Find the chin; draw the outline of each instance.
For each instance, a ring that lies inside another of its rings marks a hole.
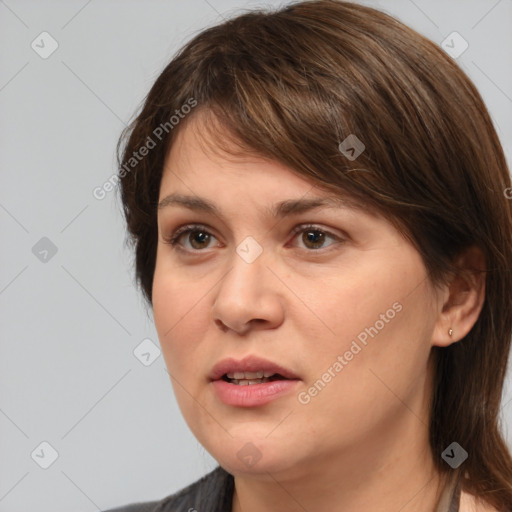
[[[234,475],[263,475],[268,479],[268,473],[273,474],[277,474],[290,469],[294,463],[292,457],[297,457],[297,452],[296,448],[289,452],[283,444],[282,439],[277,439],[265,438],[268,434],[268,428],[264,436],[252,436],[246,432],[244,436],[234,437],[228,442],[215,446],[213,450],[207,450],[225,470]]]

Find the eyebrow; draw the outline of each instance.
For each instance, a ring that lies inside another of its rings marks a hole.
[[[295,214],[298,214],[322,207],[329,208],[355,208],[351,203],[343,199],[335,197],[324,197],[326,198],[306,199],[289,199],[275,204],[269,211],[272,216],[277,217],[283,217]],[[180,206],[192,210],[208,213],[220,217],[222,216],[216,205],[209,201],[198,196],[191,196],[174,193],[162,199],[158,204],[158,210],[171,206]]]

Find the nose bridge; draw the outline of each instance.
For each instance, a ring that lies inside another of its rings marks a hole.
[[[265,283],[265,274],[269,272],[266,268],[266,259],[263,253],[263,248],[253,237],[247,237],[236,247],[230,262],[230,269],[221,281],[217,300],[220,294],[226,295],[226,299],[230,301],[236,300],[237,297],[241,299],[247,296],[258,294],[258,288]]]
[[[269,262],[262,246],[251,237],[247,237],[236,247],[230,262],[230,269],[224,276],[219,284],[212,312],[215,321],[220,321],[232,330],[243,330],[251,320],[255,319],[276,322],[280,316],[280,308],[275,291],[275,287],[268,281],[275,278],[267,267]]]

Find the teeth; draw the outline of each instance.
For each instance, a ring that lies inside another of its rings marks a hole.
[[[241,385],[241,386],[248,385],[259,384],[263,383],[270,382],[270,378],[262,378],[258,379],[245,379],[241,380],[233,379],[230,384]]]
[[[271,377],[275,373],[264,371],[259,371],[257,372],[241,372],[227,373],[227,377],[231,379],[242,380],[248,380],[266,378]]]

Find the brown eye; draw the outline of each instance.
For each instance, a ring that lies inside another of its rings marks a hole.
[[[325,234],[319,230],[315,229],[308,229],[303,232],[302,240],[308,248],[315,249],[321,248],[321,246],[325,239]],[[307,245],[311,243],[313,245]]]
[[[302,234],[300,239],[305,249],[312,250],[318,250],[331,245],[334,243],[340,243],[344,240],[330,232],[313,225],[303,225],[295,227],[294,233],[295,235]],[[330,238],[334,242],[326,246],[325,241]]]
[[[210,234],[202,230],[193,230],[189,232],[188,240],[190,241],[191,245],[194,249],[201,249],[205,247],[205,242],[207,246],[207,244],[210,239]]]
[[[199,225],[187,225],[189,226],[184,226],[178,229],[169,237],[165,238],[165,242],[173,246],[183,246],[181,239],[187,240],[191,247],[185,245],[184,250],[193,252],[194,251],[200,251],[203,249],[208,247],[208,242],[210,242],[212,238],[216,238],[203,226]],[[186,238],[185,235],[189,235]]]
[[[191,253],[195,252],[199,252],[209,247],[209,242],[216,237],[210,233],[207,228],[201,225],[188,225],[177,229],[170,237],[165,238],[165,242],[174,246],[179,250],[187,251]],[[307,226],[302,225],[295,228],[293,233],[296,235],[303,234],[300,238],[304,248],[311,251],[322,249],[334,243],[340,243],[344,241],[339,237],[330,232],[313,225]],[[325,241],[329,238],[334,242],[326,246]],[[182,243],[182,239],[187,241],[189,245]]]

